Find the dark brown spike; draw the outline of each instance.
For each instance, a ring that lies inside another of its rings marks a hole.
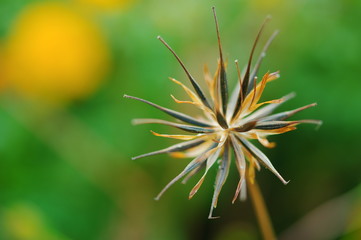
[[[264,28],[265,24],[271,19],[270,16],[267,16],[260,29],[257,35],[251,51],[251,52],[247,66],[247,69],[245,74],[243,83],[242,87],[243,95],[245,96],[249,83],[250,79],[250,70],[254,53],[256,47],[262,33]]]
[[[249,131],[255,127],[257,123],[257,121],[251,121],[249,122],[248,122],[241,126],[235,128],[232,130],[239,132],[245,132]]]
[[[162,111],[167,114],[184,122],[198,126],[203,127],[210,127],[212,126],[204,122],[198,120],[192,117],[182,113],[166,108],[160,106],[156,104],[146,100],[132,96],[126,95],[123,96],[123,97],[132,99],[140,101],[150,105]]]
[[[294,121],[290,122],[286,121],[268,121],[266,122],[261,122],[257,124],[254,128],[256,129],[263,130],[272,130],[281,128],[289,126],[298,122]]]
[[[212,133],[215,131],[211,128],[205,128],[194,126],[184,124],[180,124],[163,120],[159,119],[135,119],[131,122],[135,125],[144,124],[161,124],[177,128],[187,132],[196,133]]]
[[[247,66],[246,72],[244,78],[243,76],[243,81],[240,90],[239,97],[238,97],[236,106],[233,116],[234,118],[240,110],[241,105],[243,101],[243,100],[246,96],[247,91],[250,80],[250,70],[254,52],[260,37],[263,31],[265,24],[269,21],[271,17],[269,16],[267,16],[260,29],[257,35],[251,51],[251,52]],[[243,98],[240,97],[242,96]]]
[[[221,43],[219,30],[219,26],[216,13],[215,7],[212,7],[215,22],[217,37],[219,50],[220,60],[220,72],[217,83],[219,86],[221,98],[222,103],[221,103],[223,114],[225,114],[227,109],[228,93],[227,77],[226,74],[224,61],[223,56]]]
[[[183,69],[191,83],[194,89],[204,105],[209,108],[211,109],[211,107],[206,97],[202,91],[199,85],[192,76],[187,69],[184,64],[175,52],[165,41],[162,37],[158,36],[157,38],[167,47],[177,60]]]
[[[227,123],[227,122],[224,117],[220,112],[216,111],[216,117],[217,121],[219,124],[223,129],[228,129],[229,127]]]
[[[284,120],[290,117],[299,112],[309,108],[317,105],[316,103],[312,103],[312,104],[307,105],[296,109],[279,113],[268,116],[264,118],[260,119],[260,121],[279,121]]]
[[[259,57],[256,62],[255,67],[254,67],[252,72],[250,76],[250,80],[249,87],[246,94],[248,94],[252,89],[254,79],[257,75],[262,62],[266,55],[266,53],[270,45],[279,32],[279,30],[277,30],[273,32],[273,33],[267,41],[263,48],[261,53]]]
[[[197,140],[192,140],[185,142],[179,143],[163,149],[156,151],[144,154],[134,157],[132,157],[132,160],[134,160],[145,157],[161,154],[166,153],[177,152],[187,150],[195,147],[205,142],[206,141],[202,140],[196,139]]]

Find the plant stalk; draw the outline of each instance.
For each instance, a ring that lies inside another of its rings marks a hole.
[[[264,240],[275,240],[277,239],[274,232],[272,224],[261,192],[260,191],[259,187],[255,179],[254,178],[251,182],[248,178],[248,187],[256,214],[257,218],[262,234]]]

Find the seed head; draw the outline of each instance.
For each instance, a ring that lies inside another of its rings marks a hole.
[[[209,218],[213,218],[212,213],[214,208],[216,208],[219,195],[228,175],[233,151],[235,164],[239,173],[239,181],[234,195],[233,202],[238,198],[242,200],[246,198],[246,185],[254,181],[255,169],[260,170],[261,164],[275,174],[284,184],[288,183],[279,173],[265,154],[250,142],[257,139],[264,147],[273,148],[276,144],[268,141],[267,136],[279,134],[294,130],[298,124],[303,123],[321,124],[320,120],[299,120],[287,121],[288,118],[301,111],[317,105],[313,103],[293,110],[273,114],[274,110],[286,101],[294,97],[294,92],[279,99],[262,102],[259,102],[266,84],[279,78],[279,72],[268,72],[261,77],[259,82],[257,77],[259,69],[268,48],[279,31],[275,31],[270,37],[252,68],[253,55],[265,25],[270,18],[266,18],[257,35],[250,54],[244,73],[240,71],[237,59],[235,62],[238,75],[237,85],[228,97],[228,85],[225,62],[223,56],[218,23],[214,6],[213,11],[218,42],[219,54],[218,67],[213,78],[206,66],[204,70],[204,76],[209,92],[207,97],[197,82],[187,69],[182,61],[171,47],[159,35],[158,38],[170,51],[182,67],[194,90],[192,90],[182,83],[172,78],[169,80],[182,87],[190,99],[185,101],[179,100],[172,95],[174,102],[182,104],[189,104],[202,110],[204,116],[196,118],[158,105],[143,99],[127,95],[123,97],[134,99],[146,103],[183,122],[179,123],[156,119],[134,119],[132,124],[162,124],[177,128],[189,133],[180,135],[161,134],[151,131],[156,136],[164,137],[182,140],[182,142],[163,149],[132,158],[133,160],[144,157],[165,153],[177,158],[194,158],[180,174],[173,179],[157,196],[157,201],[169,187],[179,180],[183,178],[183,183],[200,171],[204,170],[202,177],[190,192],[189,198],[193,197],[201,186],[211,166],[218,165],[218,169],[210,211]]]

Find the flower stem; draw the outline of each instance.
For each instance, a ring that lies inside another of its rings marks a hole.
[[[248,187],[251,197],[252,201],[256,214],[259,225],[261,229],[262,235],[265,240],[275,240],[277,239],[274,232],[272,224],[261,192],[260,191],[259,187],[255,179],[253,179],[253,184],[252,181],[248,181]]]

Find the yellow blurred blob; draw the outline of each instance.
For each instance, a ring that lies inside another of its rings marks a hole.
[[[3,49],[1,45],[0,46],[0,92],[4,89],[6,84],[5,85],[5,80],[4,63],[4,58]]]
[[[83,98],[94,92],[98,87],[101,80],[105,77],[109,64],[109,53],[106,42],[97,26],[65,4],[55,3],[41,3],[43,4],[31,6],[24,11],[17,20],[14,26],[13,30],[8,39],[5,61],[7,80],[18,92],[26,96],[54,102],[65,102],[75,99]]]
[[[74,0],[82,4],[87,4],[85,5],[91,6],[96,8],[100,8],[102,10],[112,10],[123,9],[135,1],[136,0]]]
[[[4,229],[2,229],[11,239],[26,240],[38,240],[42,239],[53,240],[68,240],[59,234],[46,224],[40,213],[35,209],[28,205],[24,204],[18,204],[6,209],[3,213],[1,219],[3,223]]]

